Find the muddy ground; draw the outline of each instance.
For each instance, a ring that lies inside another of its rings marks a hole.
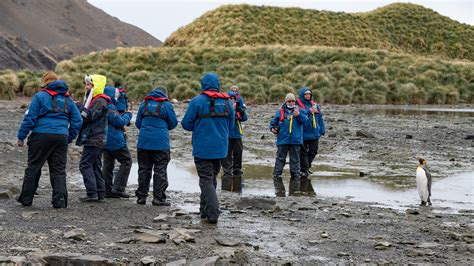
[[[32,207],[23,209],[14,199],[20,190],[27,152],[26,148],[14,147],[17,131],[25,110],[20,107],[29,100],[0,101],[0,165],[2,169],[0,180],[0,221],[0,262],[15,263],[29,262],[70,264],[159,263],[189,264],[264,263],[335,263],[344,262],[367,263],[454,263],[473,264],[473,210],[464,210],[457,214],[446,214],[435,212],[429,207],[420,208],[413,202],[413,207],[405,212],[384,208],[371,207],[372,203],[358,203],[339,198],[288,197],[283,199],[268,197],[247,197],[225,192],[218,192],[223,212],[217,225],[211,225],[201,220],[198,214],[184,207],[199,205],[198,193],[170,192],[171,207],[138,206],[134,199],[109,199],[104,203],[81,203],[77,199],[85,193],[78,174],[79,148],[71,144],[68,161],[69,191],[69,209],[55,210],[50,205],[50,190],[47,167],[44,168],[39,190]],[[375,106],[322,106],[326,116],[327,135],[320,140],[320,153],[314,168],[324,166],[359,173],[361,179],[398,187],[414,187],[415,156],[422,156],[428,160],[435,179],[473,168],[474,141],[464,138],[473,134],[474,116],[428,115],[422,112],[396,111],[399,107],[389,107],[382,112]],[[275,152],[274,137],[267,131],[267,124],[278,107],[274,105],[249,106],[249,119],[245,127],[245,142],[244,164],[273,165]],[[172,132],[172,159],[182,166],[192,164],[190,137],[180,126]],[[129,145],[134,156],[137,130],[133,127],[128,129]],[[177,114],[181,119],[186,105],[176,105]],[[129,193],[133,194],[134,186],[129,186]]]

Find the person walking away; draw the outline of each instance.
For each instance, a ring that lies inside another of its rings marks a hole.
[[[243,146],[242,139],[243,129],[241,123],[247,121],[247,117],[246,106],[240,103],[237,92],[231,90],[228,93],[232,102],[235,112],[235,117],[234,126],[230,129],[229,136],[229,141],[227,157],[223,161],[222,166],[223,170],[222,181],[222,190],[232,191],[238,193],[242,193],[242,160]]]
[[[112,100],[110,97],[104,94],[104,89],[106,82],[106,77],[101,75],[86,75],[84,79],[86,94],[84,106],[81,113],[84,122],[78,138],[76,144],[80,146],[84,146],[80,161],[79,169],[82,175],[87,195],[78,199],[82,202],[103,202],[105,197],[105,182],[102,173],[102,155],[103,149],[106,144],[107,132],[107,121],[108,107]]]
[[[309,170],[314,159],[318,152],[318,148],[319,138],[325,134],[325,126],[322,112],[320,106],[312,98],[312,91],[306,87],[302,87],[299,92],[299,98],[297,103],[301,111],[306,113],[308,117],[308,122],[303,127],[303,143],[300,154],[301,177],[300,186],[300,190],[310,196],[315,196],[316,194],[311,182]]]
[[[202,218],[207,218],[208,222],[213,224],[217,223],[220,212],[218,199],[216,191],[217,182],[216,178],[220,170],[222,161],[227,155],[228,150],[229,130],[234,126],[235,114],[228,94],[220,92],[220,83],[218,75],[214,73],[205,73],[201,79],[201,85],[202,93],[192,99],[181,123],[184,130],[192,131],[192,143],[194,160],[199,178],[199,184],[201,191],[200,213]]]
[[[278,136],[276,142],[277,148],[277,152],[274,169],[273,176],[276,197],[285,197],[286,193],[282,178],[283,169],[286,162],[286,157],[289,152],[290,159],[290,171],[291,177],[289,187],[289,196],[296,196],[300,194],[300,150],[303,143],[303,126],[307,121],[308,119],[305,113],[301,113],[299,109],[295,104],[295,97],[293,93],[288,93],[285,98],[285,102],[276,112],[269,126],[271,132]]]
[[[167,167],[170,160],[170,144],[169,131],[177,127],[178,122],[172,105],[168,100],[164,87],[158,86],[146,96],[140,105],[135,124],[139,131],[137,146],[137,155],[139,168],[138,171],[138,188],[135,193],[137,197],[137,204],[146,204],[146,199],[149,193],[150,181],[153,173],[153,197],[152,204],[158,206],[170,206],[170,204],[166,199],[166,190],[168,186]]]
[[[103,154],[103,164],[102,173],[105,183],[105,198],[129,198],[130,196],[125,191],[125,190],[132,165],[132,159],[124,134],[123,128],[130,123],[132,116],[132,112],[125,112],[120,115],[116,107],[117,101],[116,97],[118,94],[116,88],[111,86],[106,86],[103,93],[111,98],[112,102],[109,102],[107,118],[108,122],[107,139]],[[114,168],[116,160],[121,164],[117,172],[114,172]]]
[[[80,114],[72,99],[69,96],[67,83],[63,80],[58,80],[57,75],[53,72],[46,72],[43,76],[43,81],[40,91],[34,95],[17,134],[17,146],[24,146],[24,140],[28,137],[27,143],[28,147],[28,160],[23,181],[21,193],[17,201],[24,206],[32,206],[34,196],[38,187],[41,174],[41,169],[46,161],[48,162],[50,178],[52,189],[52,199],[51,203],[54,208],[67,208],[68,204],[68,196],[66,180],[67,175],[66,171],[68,144],[72,142],[76,137],[82,125],[82,119]]]

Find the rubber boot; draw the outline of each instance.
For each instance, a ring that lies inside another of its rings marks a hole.
[[[282,178],[281,176],[273,176],[274,185],[275,189],[275,193],[276,197],[285,197],[286,193]]]
[[[302,173],[301,175],[300,184],[300,191],[304,193],[308,193],[310,180],[308,178],[306,174]]]
[[[242,176],[238,175],[234,175],[232,178],[232,192],[241,193],[242,193]]]
[[[223,175],[222,176],[222,182],[221,189],[227,191],[232,191],[232,176],[225,174]]]
[[[293,177],[290,179],[289,190],[289,196],[301,196],[302,194],[300,190],[300,179],[298,175],[297,177]]]

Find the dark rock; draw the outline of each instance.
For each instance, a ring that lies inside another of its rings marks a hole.
[[[260,139],[263,139],[261,140],[265,139],[265,135],[262,135]]]
[[[276,201],[272,199],[258,198],[243,198],[241,199],[235,203],[235,206],[241,209],[243,209],[249,207],[253,207],[254,209],[265,210],[271,210],[275,207],[276,203]]]
[[[367,174],[363,172],[359,172],[359,176],[362,177],[366,176]]]
[[[413,136],[409,134],[407,134],[406,137],[406,139],[413,139]]]
[[[383,250],[387,249],[393,245],[391,243],[386,241],[383,241],[381,242],[376,243],[375,248],[377,250]]]
[[[406,212],[407,214],[418,215],[420,214],[418,210],[412,209],[407,209]]]
[[[464,138],[464,139],[469,140],[470,140],[474,139],[474,135],[466,135]]]
[[[376,137],[372,134],[368,132],[359,130],[357,132],[356,130],[356,135],[357,137],[368,138],[374,138]]]

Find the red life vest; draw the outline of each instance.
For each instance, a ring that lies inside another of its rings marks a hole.
[[[229,106],[228,108],[229,103],[228,102],[230,98],[230,97],[227,93],[212,91],[203,91],[201,94],[207,95],[210,99],[210,112],[207,114],[198,115],[198,119],[210,118],[219,117],[223,117],[228,118]],[[215,112],[215,100],[214,99],[218,98],[225,99],[225,111],[223,112]]]
[[[60,94],[57,91],[51,90],[45,88],[45,89],[40,90],[48,93],[51,97],[52,95],[52,104],[53,108],[52,110],[47,112],[44,114],[40,115],[40,116],[44,115],[47,113],[52,112],[57,113],[62,112],[68,114],[68,97],[70,96],[69,92],[67,92],[64,94],[65,98],[64,104],[64,108],[58,108],[57,105],[57,100],[56,96]]]
[[[107,104],[113,104],[113,103],[110,97],[104,94],[99,94],[93,97],[89,106],[88,109],[90,109],[93,104],[97,99],[102,98],[106,100],[107,102]]]
[[[162,102],[167,101],[168,101],[168,98],[164,97],[158,97],[150,96],[146,96],[145,98],[144,96],[145,106],[144,105],[145,112],[144,110],[143,116],[154,116],[160,118],[164,120],[166,119],[164,116],[160,116],[160,112],[162,104]],[[155,111],[154,112],[150,112],[149,109],[149,102],[150,100],[159,102],[158,103],[158,104]]]
[[[126,90],[124,88],[120,88],[117,90],[121,93],[126,93]]]

